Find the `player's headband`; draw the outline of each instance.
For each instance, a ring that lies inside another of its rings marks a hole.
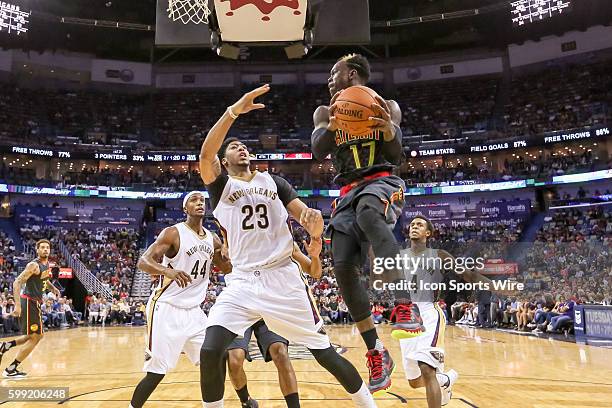
[[[197,191],[193,191],[189,193],[184,197],[183,202],[182,208],[185,208],[187,203],[190,198],[191,197],[196,194],[201,194],[205,199],[205,196],[203,192]]]

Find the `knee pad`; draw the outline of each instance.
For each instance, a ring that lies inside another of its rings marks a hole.
[[[206,347],[204,345],[200,351],[200,357],[201,367],[208,367],[217,365],[224,361],[226,357],[224,351],[216,347]]]
[[[343,263],[337,263],[334,267],[334,272],[344,300],[354,321],[359,322],[370,317],[371,315],[369,296],[360,279],[360,270],[356,265]]]
[[[337,357],[335,355],[337,354],[331,345],[328,349],[310,349],[310,351],[320,365],[328,370],[332,365],[332,364]]]
[[[156,387],[162,380],[165,376],[165,374],[161,374],[149,372],[147,372],[145,377],[144,380],[145,382]]]

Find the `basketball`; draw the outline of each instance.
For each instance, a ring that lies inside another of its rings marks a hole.
[[[372,104],[377,103],[375,98],[378,94],[373,90],[365,86],[353,86],[343,90],[337,99],[334,104],[337,108],[334,114],[341,129],[353,135],[363,135],[369,133],[374,122],[368,119],[377,115],[371,108]]]

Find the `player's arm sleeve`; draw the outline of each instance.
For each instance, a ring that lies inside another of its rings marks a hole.
[[[386,160],[393,164],[399,165],[403,158],[403,153],[402,140],[403,136],[402,131],[399,125],[401,121],[401,111],[397,102],[392,100],[388,102],[391,112],[391,117],[395,130],[395,135],[394,139],[384,142],[382,147],[383,155]]]
[[[320,161],[325,159],[325,157],[333,152],[335,147],[335,136],[334,132],[328,130],[327,128],[329,121],[329,108],[325,106],[319,106],[313,115],[313,119],[315,128],[311,136],[311,147],[315,159]]]
[[[214,210],[218,204],[221,198],[222,194],[229,179],[229,176],[225,174],[220,174],[211,184],[207,184],[206,187],[207,191],[208,191],[211,202],[211,208]]]
[[[298,198],[298,194],[294,188],[284,179],[275,175],[271,175],[275,183],[276,183],[278,195],[281,201],[285,207],[292,201],[297,198]]]

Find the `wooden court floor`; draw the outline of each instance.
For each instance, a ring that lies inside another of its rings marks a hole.
[[[449,326],[446,332],[447,367],[459,371],[460,377],[454,388],[453,399],[447,407],[531,407],[535,408],[612,407],[612,349],[601,348],[520,336],[506,333]],[[101,328],[96,327],[49,332],[31,356],[21,367],[30,377],[22,380],[1,380],[1,387],[69,387],[70,399],[62,402],[0,402],[1,406],[38,408],[62,405],[68,407],[128,407],[132,392],[142,376],[141,370],[144,356],[144,328],[119,327]],[[303,407],[322,408],[352,407],[350,400],[334,378],[311,360],[294,360]],[[151,407],[201,407],[198,370],[182,355],[178,367],[164,379],[146,406]],[[286,407],[278,386],[274,364],[255,361],[246,364],[250,393],[259,400],[261,408]],[[410,390],[399,363],[391,393],[377,401],[379,407],[426,407],[423,390]],[[355,363],[363,377],[367,376],[361,339],[352,327],[329,327],[330,337],[334,343],[346,349],[345,356]],[[390,327],[380,325],[380,330],[396,361],[400,362],[398,343],[389,338]],[[240,407],[229,380],[226,384],[225,407]],[[14,359],[15,351],[11,350],[3,358],[2,369]],[[301,350],[292,350],[298,356],[302,356]]]

